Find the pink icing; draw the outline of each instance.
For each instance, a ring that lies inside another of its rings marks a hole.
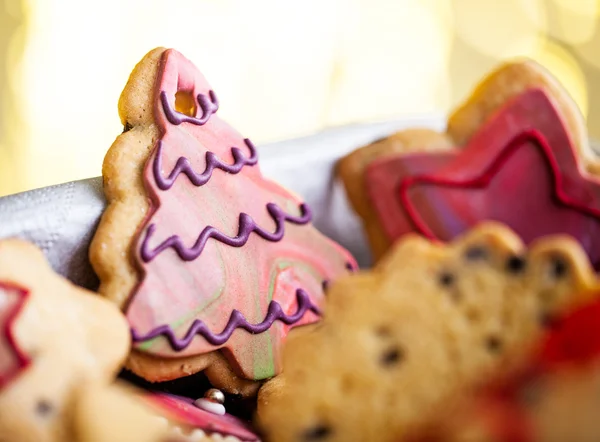
[[[227,414],[220,416],[203,410],[195,406],[191,399],[173,395],[166,394],[152,393],[147,396],[150,403],[158,408],[161,413],[175,422],[186,427],[200,429],[209,434],[217,433],[226,436],[234,436],[243,441],[258,441],[258,436],[254,434],[249,425],[231,415]]]
[[[150,248],[150,239],[158,227],[154,224],[149,224],[142,242],[140,254],[143,262],[150,262],[162,252],[169,248],[173,249],[183,261],[193,261],[201,255],[208,241],[212,239],[233,247],[243,247],[253,233],[269,241],[275,242],[283,240],[285,228],[284,222],[288,222],[300,225],[307,224],[312,218],[311,212],[305,204],[300,205],[300,216],[288,215],[274,203],[267,203],[266,208],[276,226],[273,233],[257,224],[250,215],[240,212],[237,229],[237,235],[229,236],[213,226],[206,226],[200,233],[193,245],[189,248],[184,245],[180,237],[176,235],[170,236],[156,247]]]
[[[16,376],[30,364],[30,360],[19,348],[13,333],[13,326],[16,319],[23,307],[28,297],[28,292],[9,284],[4,283],[0,283],[0,325],[3,331],[0,335],[0,389],[6,385]]]
[[[158,336],[164,336],[169,342],[172,348],[176,350],[180,350],[185,349],[196,336],[200,335],[209,342],[214,345],[221,345],[227,342],[236,329],[243,329],[253,334],[257,334],[262,333],[270,328],[275,321],[281,321],[285,324],[290,325],[297,323],[306,313],[309,310],[316,314],[320,314],[319,309],[311,303],[309,296],[303,289],[297,289],[296,296],[298,309],[293,315],[287,315],[276,301],[271,301],[264,320],[258,324],[250,324],[240,311],[234,309],[225,328],[221,333],[216,334],[209,329],[203,321],[196,319],[192,324],[184,337],[178,338],[171,327],[167,325],[160,326],[152,330],[148,335],[142,336],[138,336],[134,329],[132,333],[134,342],[143,342],[154,338]]]
[[[245,378],[254,379],[269,378],[280,371],[281,345],[291,327],[316,322],[323,299],[323,281],[336,279],[357,265],[347,251],[323,236],[310,225],[310,213],[298,198],[275,183],[263,178],[254,158],[256,154],[251,144],[217,116],[216,96],[200,72],[178,52],[169,49],[163,55],[157,87],[155,110],[156,121],[162,135],[144,170],[144,184],[153,204],[135,242],[135,257],[141,272],[141,279],[131,298],[126,311],[137,350],[168,358],[196,355],[220,349]],[[187,91],[197,98],[197,115],[188,117],[174,111],[174,96],[177,91]],[[247,327],[230,327],[232,315],[246,323]],[[306,309],[299,304],[299,289],[307,295]],[[228,337],[211,342],[210,336]],[[265,321],[270,318],[270,326],[263,331]],[[161,184],[161,176],[170,182]],[[185,345],[171,345],[183,340]],[[156,337],[149,341],[140,337]],[[253,326],[260,327],[252,334]]]
[[[465,148],[437,153],[422,153],[402,154],[375,162],[368,168],[366,178],[368,192],[387,236],[394,241],[406,233],[415,231],[433,239],[448,241],[481,221],[492,220],[502,222],[514,230],[528,243],[542,236],[561,233],[568,234],[580,241],[596,267],[600,267],[600,181],[584,171],[563,123],[552,101],[543,91],[535,89],[522,94],[504,107],[474,135]]]

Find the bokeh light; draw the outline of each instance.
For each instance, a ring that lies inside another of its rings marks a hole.
[[[596,20],[593,33],[588,40],[574,45],[573,46],[575,53],[588,63],[597,69],[600,69],[600,17],[596,16]]]
[[[322,127],[323,112],[329,87],[336,28],[338,0],[308,0],[301,3],[283,3],[272,0],[241,1],[179,0],[175,9],[169,0],[106,0],[95,5],[93,20],[75,19],[89,16],[88,5],[77,0],[54,2],[31,0],[31,16],[34,23],[25,55],[24,72],[26,87],[21,92],[27,104],[24,113],[32,136],[23,161],[27,164],[28,181],[37,185],[99,175],[104,154],[121,129],[116,109],[118,97],[135,63],[149,50],[157,46],[175,47],[196,63],[218,93],[222,104],[221,115],[254,140],[261,142],[312,132]]]
[[[551,0],[548,4],[548,8],[553,19],[552,24],[549,30],[550,35],[557,39],[566,43],[573,44],[583,43],[589,40],[593,35],[597,25],[600,3],[596,0]]]
[[[599,12],[599,7],[598,0],[551,0],[554,4],[558,6],[564,11],[570,11],[579,15],[584,16],[597,17]]]
[[[450,54],[453,25],[447,2],[435,2],[440,5],[446,4],[446,8],[435,9],[433,2],[410,0],[400,2],[393,0],[377,0],[378,7],[374,9],[372,0],[362,0],[355,3],[352,25],[355,32],[347,34],[340,49],[332,97],[329,109],[328,123],[336,125],[356,121],[368,121],[398,115],[426,113],[444,106],[445,97],[437,92],[447,88],[447,76],[445,71]]]
[[[569,52],[559,45],[551,41],[547,40],[543,46],[537,51],[530,56],[547,68],[563,85],[570,94],[579,107],[583,115],[587,117],[588,109],[588,90],[585,77],[577,61]]]
[[[29,183],[22,167],[19,167],[23,148],[27,143],[29,136],[28,131],[23,130],[23,114],[21,110],[24,103],[21,97],[23,86],[19,81],[20,65],[21,57],[27,41],[28,20],[24,6],[19,0],[3,2],[8,7],[3,15],[0,11],[0,195],[26,189]]]
[[[176,47],[196,63],[217,91],[222,105],[220,113],[245,135],[260,143],[309,134],[329,126],[446,112],[463,100],[479,79],[503,60],[521,56],[532,57],[548,67],[563,82],[585,114],[590,115],[589,126],[593,132],[600,126],[600,109],[592,99],[600,93],[594,85],[600,82],[600,0],[306,0],[302,2],[283,2],[276,0],[133,0],[107,0],[95,3],[93,9],[80,0],[0,0],[0,51],[4,55],[0,72],[0,194],[99,175],[104,154],[121,129],[116,109],[118,97],[134,64],[154,46]]]
[[[535,51],[539,42],[539,35],[545,32],[547,25],[543,0],[456,0],[453,2],[456,25],[456,30],[458,37],[485,55],[492,57],[514,57]]]

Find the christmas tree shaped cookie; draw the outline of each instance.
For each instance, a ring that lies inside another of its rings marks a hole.
[[[450,117],[446,134],[412,130],[401,133],[356,151],[341,161],[340,170],[350,197],[356,209],[363,218],[376,256],[381,256],[393,242],[409,232],[415,232],[433,240],[448,241],[482,221],[491,220],[501,222],[511,227],[528,243],[544,235],[566,233],[579,240],[596,268],[600,266],[600,182],[598,178],[600,163],[589,147],[583,117],[566,92],[547,71],[532,61],[507,63],[483,81],[469,100]]]
[[[357,264],[346,251],[311,227],[311,211],[299,198],[260,174],[256,147],[218,117],[219,102],[215,93],[192,63],[175,50],[158,49],[149,53],[135,68],[121,97],[119,108],[125,131],[118,137],[105,158],[103,172],[105,192],[109,203],[91,247],[91,260],[101,280],[100,292],[121,306],[129,321],[134,348],[127,367],[150,381],[173,379],[203,370],[215,386],[237,393],[252,393],[256,382],[279,373],[281,347],[290,328],[319,321],[325,286],[328,282],[352,270]]]

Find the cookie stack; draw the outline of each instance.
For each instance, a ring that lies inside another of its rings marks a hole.
[[[3,240],[0,249],[0,441],[148,441],[195,440],[294,441],[511,440],[552,441],[575,430],[558,417],[560,410],[581,408],[581,415],[592,416],[600,405],[577,392],[597,383],[595,351],[587,351],[584,363],[570,353],[600,322],[600,311],[595,307],[600,291],[600,185],[595,176],[600,164],[589,146],[584,121],[568,94],[548,72],[530,60],[505,64],[483,81],[470,99],[451,116],[445,133],[415,128],[381,139],[342,158],[337,169],[352,205],[361,218],[376,261],[372,269],[359,271],[352,255],[312,227],[312,211],[301,198],[261,175],[256,146],[218,117],[219,97],[194,65],[176,50],[159,48],[148,53],[134,69],[118,103],[124,129],[108,151],[103,164],[104,190],[108,204],[90,247],[89,259],[101,282],[97,294],[72,285],[53,273],[38,250],[20,240]],[[553,379],[548,395],[525,413],[514,396],[542,374]],[[511,401],[474,413],[475,404],[497,404],[499,385],[512,385]],[[579,371],[565,371],[563,364],[539,365],[551,349]],[[597,429],[593,419],[587,419],[575,437],[583,441]],[[587,327],[568,327],[584,315]],[[519,419],[494,418],[511,414]]]

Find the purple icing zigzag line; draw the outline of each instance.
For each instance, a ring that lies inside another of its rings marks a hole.
[[[237,310],[233,310],[228,322],[222,333],[214,334],[203,321],[198,319],[194,320],[184,337],[180,339],[176,337],[174,332],[170,326],[165,324],[157,327],[144,335],[139,335],[133,328],[131,331],[133,342],[142,342],[153,339],[159,336],[164,336],[169,342],[172,348],[176,351],[180,351],[186,348],[191,342],[196,335],[202,335],[211,345],[222,345],[229,339],[235,330],[239,328],[253,334],[258,334],[268,330],[276,320],[280,321],[288,325],[298,322],[305,314],[309,310],[318,315],[322,312],[311,302],[307,293],[301,289],[297,289],[296,294],[298,309],[293,315],[289,316],[284,313],[279,303],[275,301],[270,301],[267,314],[262,322],[258,324],[250,324],[246,319],[242,313]]]
[[[160,91],[160,97],[164,113],[169,122],[174,125],[178,125],[185,122],[201,126],[205,124],[210,118],[212,114],[216,113],[219,108],[219,103],[214,91],[210,90],[209,93],[209,98],[202,94],[198,94],[197,99],[199,106],[202,111],[202,116],[199,118],[189,116],[173,110],[170,105],[165,91]]]
[[[245,157],[240,149],[236,147],[231,148],[232,155],[234,160],[233,164],[227,164],[222,162],[214,152],[207,152],[205,157],[206,163],[205,170],[200,174],[196,173],[193,169],[188,158],[180,157],[177,161],[175,166],[167,178],[163,177],[161,173],[162,167],[162,159],[163,143],[159,139],[153,163],[153,172],[156,183],[159,188],[164,191],[170,189],[180,174],[183,172],[194,186],[199,187],[207,183],[210,179],[215,168],[222,170],[228,173],[235,174],[239,173],[245,165],[255,165],[258,161],[258,157],[255,146],[249,139],[243,139],[250,152],[250,157]]]
[[[140,254],[143,261],[148,263],[167,248],[173,248],[181,259],[185,261],[192,261],[200,256],[207,242],[211,238],[234,247],[244,247],[252,231],[267,241],[277,242],[283,238],[285,229],[284,225],[285,221],[299,225],[307,224],[311,221],[312,215],[308,206],[304,203],[299,206],[301,213],[300,217],[287,214],[274,203],[268,203],[266,207],[268,212],[275,222],[276,228],[274,232],[269,232],[257,225],[251,216],[245,213],[240,213],[238,233],[235,237],[228,236],[209,224],[203,229],[195,243],[191,248],[185,248],[180,237],[176,235],[171,236],[162,242],[159,246],[152,250],[148,250],[150,238],[156,230],[156,224],[149,225],[142,242]]]

